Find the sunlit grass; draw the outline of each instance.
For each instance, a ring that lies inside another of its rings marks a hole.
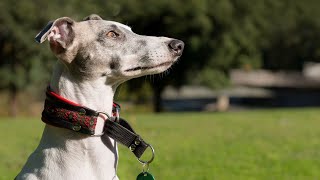
[[[152,144],[156,151],[156,157],[150,168],[150,172],[158,179],[183,179],[187,180],[224,179],[320,179],[320,120],[319,115],[320,109],[294,109],[284,110],[265,110],[223,113],[167,113],[158,115],[150,114],[134,114],[126,115],[124,111],[122,114],[135,128],[146,141]],[[5,119],[0,119],[0,134],[3,140],[0,149],[0,179],[12,179],[17,174],[29,155],[38,144],[42,131],[43,125],[39,119],[30,119],[20,118],[15,120]],[[119,145],[120,157],[118,172],[120,179],[135,179],[142,167],[129,150]]]

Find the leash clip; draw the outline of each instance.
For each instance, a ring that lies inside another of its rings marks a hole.
[[[154,160],[155,154],[154,147],[153,149],[152,145],[148,144],[146,145],[151,149],[152,155],[152,157],[147,161],[142,160],[139,158],[137,158],[138,161],[145,166],[149,167],[149,164]]]
[[[115,116],[114,117],[115,119],[114,120],[115,122],[119,122],[120,118],[120,108],[118,107],[115,108],[115,113],[114,114]]]

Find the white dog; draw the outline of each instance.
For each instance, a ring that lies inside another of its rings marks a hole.
[[[48,24],[43,31],[38,34],[38,40],[42,42],[48,39],[52,52],[58,59],[54,69],[50,85],[53,92],[71,102],[77,103],[94,110],[111,114],[114,94],[118,85],[128,80],[145,75],[164,72],[181,56],[184,46],[183,41],[164,37],[158,37],[144,36],[133,33],[128,26],[116,22],[104,20],[97,15],[91,15],[82,21],[77,22],[67,17],[62,17]],[[45,128],[39,145],[29,158],[16,179],[41,180],[78,180],[83,179],[87,180],[118,179],[116,173],[118,157],[116,142],[110,138],[102,140],[100,136],[95,137],[67,129],[53,126],[47,124]],[[97,135],[103,131],[106,115],[99,114],[94,131]]]

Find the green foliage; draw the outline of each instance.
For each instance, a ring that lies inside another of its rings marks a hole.
[[[164,35],[179,38],[185,41],[186,45],[186,49],[179,65],[174,67],[174,70],[170,72],[170,77],[166,77],[162,79],[169,83],[176,85],[193,82],[194,78],[190,78],[195,70],[201,74],[198,78],[203,84],[213,88],[219,87],[224,84],[228,85],[227,73],[233,68],[243,68],[248,70],[257,68],[284,69],[301,68],[304,61],[313,61],[318,60],[319,52],[317,47],[318,39],[318,31],[319,23],[316,9],[310,7],[319,4],[315,1],[303,3],[286,0],[284,1],[272,1],[268,0],[256,1],[241,1],[223,0],[177,1],[163,1],[159,2],[149,1],[144,1],[142,5],[136,1],[117,1],[121,8],[117,17],[122,20],[133,26],[133,30],[143,34]],[[296,40],[292,48],[292,39]],[[311,41],[308,46],[304,44]],[[310,24],[308,27],[303,24]],[[294,49],[295,54],[290,49]],[[209,80],[210,73],[212,79]]]
[[[163,89],[164,85],[172,84],[177,86],[194,82],[194,78],[190,78],[194,72],[199,72],[199,82],[213,88],[228,84],[228,72],[233,68],[243,68],[248,70],[257,68],[280,69],[300,69],[305,61],[319,61],[320,51],[318,44],[320,44],[320,22],[319,18],[320,12],[316,7],[320,6],[320,1],[313,0],[303,1],[294,1],[286,0],[278,1],[262,0],[258,1],[250,0],[199,0],[195,1],[169,0],[157,1],[149,0],[143,1],[131,0],[111,0],[81,1],[77,0],[61,1],[20,0],[16,1],[2,0],[0,4],[0,74],[2,78],[0,84],[0,89],[34,87],[47,82],[55,59],[46,45],[39,45],[34,42],[33,38],[43,27],[48,21],[63,16],[69,16],[78,20],[92,13],[96,13],[107,19],[115,20],[131,26],[133,30],[139,34],[143,34],[159,36],[168,36],[183,40],[187,44],[184,53],[178,65],[174,66],[169,76],[162,77],[160,81],[156,77],[151,85],[155,89]],[[134,82],[129,83],[128,88],[143,91],[141,84]]]
[[[50,51],[47,44],[37,44],[34,40],[35,35],[51,20],[64,16],[69,16],[77,20],[80,20],[86,16],[94,12],[98,13],[103,10],[108,12],[108,8],[101,9],[105,5],[105,1],[96,1],[96,3],[85,3],[77,0],[63,1],[49,1],[49,2],[37,0],[21,0],[15,1],[4,0],[0,2],[1,9],[0,16],[0,73],[4,79],[0,83],[0,88],[7,88],[12,85],[19,89],[22,89],[31,86],[36,87],[39,83],[43,84],[48,82],[51,72],[52,66],[56,59]]]
[[[175,113],[157,115],[153,114],[122,114],[147,142],[152,144],[155,149],[156,154],[154,162],[150,165],[150,172],[158,179],[196,180],[203,179],[237,179],[241,180],[254,179],[268,180],[273,179],[320,179],[320,152],[319,137],[320,135],[319,109],[300,109],[286,110],[265,110],[223,113],[187,113],[183,114]],[[1,118],[0,123],[0,137],[7,137],[2,139],[3,146],[0,146],[0,180],[13,179],[22,167],[30,153],[35,149],[39,142],[44,125],[39,119],[35,120],[22,118],[13,120]],[[135,179],[142,169],[141,165],[127,148],[119,145],[119,157],[118,174],[120,179]]]
[[[217,89],[222,88],[229,85],[229,81],[228,77],[226,73],[222,72],[218,69],[212,69],[206,68],[200,72],[197,76],[193,75],[193,78],[196,77],[193,81],[194,84],[200,84],[204,85],[213,89]]]
[[[127,101],[134,102],[139,104],[149,102],[152,97],[152,90],[150,84],[145,82],[143,83],[138,82],[137,84],[137,80],[133,80],[133,82],[136,82],[136,86],[131,86],[127,83],[122,84],[118,89],[115,98],[118,101]],[[134,92],[136,93],[131,93]]]

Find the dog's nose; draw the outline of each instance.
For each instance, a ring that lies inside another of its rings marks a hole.
[[[184,47],[184,43],[183,41],[174,39],[175,40],[170,41],[168,45],[170,50],[173,52],[174,52],[175,55],[180,56],[182,54]]]

